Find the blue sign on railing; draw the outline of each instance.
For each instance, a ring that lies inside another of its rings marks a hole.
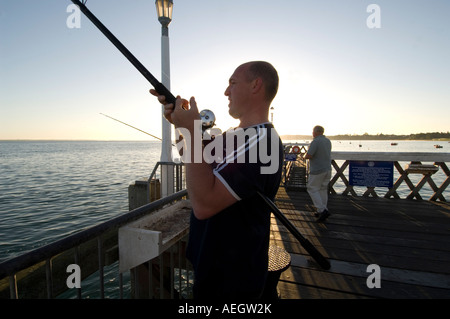
[[[375,161],[350,161],[349,168],[349,184],[352,186],[382,187],[393,188],[393,162]]]
[[[289,154],[285,154],[285,161],[296,161],[297,157],[297,154],[291,153],[287,153]]]

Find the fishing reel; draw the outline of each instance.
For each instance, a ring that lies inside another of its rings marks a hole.
[[[220,129],[216,128],[212,129],[215,125],[216,118],[214,114],[211,110],[207,109],[200,111],[200,117],[202,125],[203,137],[205,139],[210,139],[217,135],[219,135],[222,133]]]
[[[214,114],[211,110],[207,109],[200,111],[200,116],[202,124],[202,130],[204,131],[211,128],[215,125],[215,121],[216,119]]]

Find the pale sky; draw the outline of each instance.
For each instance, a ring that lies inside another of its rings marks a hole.
[[[225,130],[238,124],[228,114],[228,101],[224,94],[230,76],[238,65],[251,60],[266,60],[274,65],[280,75],[280,89],[274,101],[274,122],[279,134],[310,134],[314,125],[324,125],[326,135],[347,134],[407,134],[425,132],[446,132],[450,130],[450,0],[294,0],[276,1],[256,0],[198,1],[174,0],[173,20],[169,27],[172,94],[188,98],[195,95],[200,109],[210,109],[216,114],[218,127]],[[150,84],[85,16],[81,15],[80,28],[69,28],[66,22],[71,13],[66,11],[72,2],[68,0],[0,0],[0,139],[150,140],[151,137],[99,114],[104,113],[157,136],[161,136],[161,107],[149,93]],[[157,19],[154,0],[87,0],[87,6],[157,79],[161,79],[161,26]],[[379,19],[374,15],[378,10],[366,12],[370,4],[376,4],[380,10]],[[367,19],[378,28],[369,28]]]

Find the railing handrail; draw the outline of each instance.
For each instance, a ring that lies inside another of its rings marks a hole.
[[[50,258],[62,252],[77,246],[100,235],[105,232],[112,229],[117,228],[129,222],[140,218],[152,211],[156,210],[166,205],[187,195],[187,191],[185,189],[171,195],[150,203],[102,223],[92,227],[68,236],[64,238],[44,246],[35,249],[26,253],[0,263],[0,279],[10,276],[37,263]]]
[[[331,151],[331,158],[335,160],[362,160],[385,161],[416,161],[439,162],[450,162],[450,153],[436,152],[365,152],[367,151],[361,152],[337,151]]]
[[[331,151],[331,160],[357,160],[390,161],[416,161],[439,162],[450,162],[450,153],[446,152],[390,152],[373,151],[375,152],[361,151],[357,152],[353,151]],[[289,143],[283,142],[284,147],[289,146],[297,145],[300,146],[309,146],[311,143]]]

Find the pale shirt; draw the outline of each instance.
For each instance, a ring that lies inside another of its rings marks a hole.
[[[326,172],[326,171],[331,170],[331,141],[323,135],[319,135],[314,138],[309,147],[307,154],[311,155],[312,157],[310,160],[310,174],[314,175]]]

